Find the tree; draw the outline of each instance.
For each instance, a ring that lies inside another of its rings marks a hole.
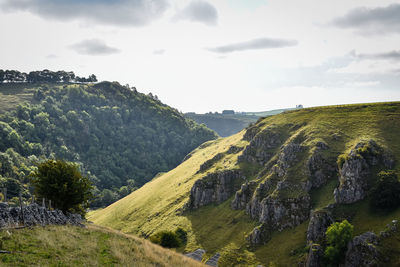
[[[66,212],[74,212],[83,215],[85,214],[85,208],[87,208],[92,197],[91,191],[92,187],[91,183],[87,177],[83,177],[79,171],[77,165],[73,163],[60,160],[48,160],[48,161],[38,164],[37,169],[32,175],[32,183],[34,187],[36,196],[39,198],[45,198],[51,200],[54,207]]]
[[[376,187],[372,190],[371,195],[371,205],[376,208],[388,209],[397,208],[400,204],[400,183],[396,174],[394,171],[381,171],[378,175],[378,181]]]
[[[352,239],[353,233],[353,226],[346,219],[341,222],[336,222],[329,226],[326,232],[326,238],[328,246],[326,247],[324,255],[328,265],[338,265],[343,258],[346,251],[347,246],[348,242]]]

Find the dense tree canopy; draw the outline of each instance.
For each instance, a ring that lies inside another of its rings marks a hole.
[[[85,214],[85,209],[89,206],[89,202],[92,197],[91,191],[92,187],[89,179],[81,175],[76,164],[71,163],[60,160],[49,160],[42,163],[38,164],[37,169],[32,175],[32,184],[34,187],[35,193],[38,198],[44,198],[52,201],[52,206],[65,212],[70,212],[79,213],[83,215]]]
[[[400,206],[400,183],[396,174],[394,171],[383,171],[378,174],[378,179],[376,187],[372,189],[371,198],[371,203],[373,207],[378,208],[387,209],[391,209],[396,208]]]
[[[34,170],[34,163],[46,159],[62,159],[79,163],[83,172],[88,175],[95,186],[92,192],[97,196],[92,205],[103,206],[123,196],[152,179],[157,173],[167,171],[178,165],[186,154],[205,141],[216,138],[216,134],[207,128],[185,118],[176,110],[162,103],[158,99],[140,93],[135,90],[117,83],[105,82],[93,85],[80,84],[58,85],[41,84],[36,86],[32,104],[21,104],[11,113],[0,115],[0,162],[0,174],[4,178],[12,178],[25,183],[30,172]]]

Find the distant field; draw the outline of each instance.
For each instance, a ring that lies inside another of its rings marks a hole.
[[[16,106],[24,102],[30,102],[32,101],[34,89],[38,85],[22,84],[18,84],[12,83],[14,84],[0,84],[0,114],[15,109]]]

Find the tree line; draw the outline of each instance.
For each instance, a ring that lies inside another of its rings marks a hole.
[[[58,71],[54,72],[46,69],[42,71],[32,71],[28,73],[21,72],[14,70],[4,70],[0,69],[0,83],[41,83],[45,82],[50,83],[92,83],[97,82],[97,77],[92,73],[88,78],[76,76],[72,71],[68,72],[64,71]]]

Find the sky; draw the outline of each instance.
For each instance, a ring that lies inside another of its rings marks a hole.
[[[139,92],[156,94],[161,101],[183,112],[205,113],[231,109],[238,111],[261,111],[291,107],[302,103],[305,107],[327,105],[400,100],[400,1],[373,0],[290,0],[72,0],[0,0],[0,69],[13,69],[26,72],[43,69],[73,71],[80,76],[96,75],[99,80],[116,81],[136,87]]]

